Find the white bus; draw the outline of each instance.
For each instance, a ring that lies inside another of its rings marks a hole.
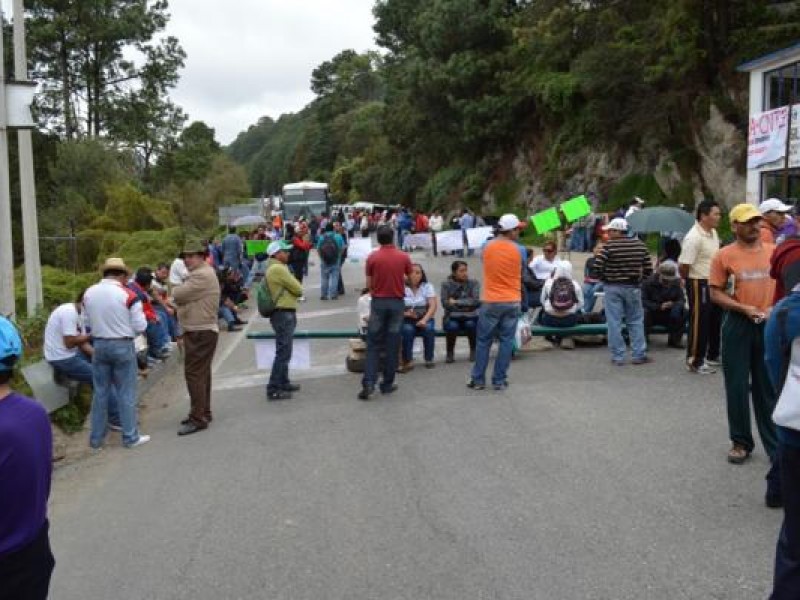
[[[283,217],[286,222],[291,222],[302,216],[308,219],[313,215],[319,217],[322,213],[330,214],[331,200],[329,194],[329,186],[325,183],[306,181],[302,182],[286,184],[283,188],[283,200],[282,205]]]

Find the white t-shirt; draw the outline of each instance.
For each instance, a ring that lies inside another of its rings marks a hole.
[[[540,280],[544,280],[549,279],[561,261],[557,257],[550,261],[545,258],[544,255],[536,255],[530,262],[528,266],[530,270],[534,273],[535,277]]]
[[[434,232],[438,232],[442,231],[443,227],[443,217],[440,215],[434,215],[429,218],[429,228]]]
[[[184,262],[181,258],[176,258],[171,265],[168,279],[170,284],[175,285],[180,285],[188,278],[189,272]]]
[[[64,336],[76,336],[85,334],[85,329],[81,315],[78,313],[74,303],[66,303],[57,307],[49,316],[44,335],[44,353],[46,361],[56,361],[68,359],[77,355],[79,348],[67,348],[64,342]]]
[[[430,298],[436,298],[436,293],[432,284],[428,283],[422,283],[415,292],[410,286],[405,286],[405,292],[404,303],[406,308],[419,308],[426,307]]]

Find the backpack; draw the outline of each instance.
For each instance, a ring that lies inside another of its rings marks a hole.
[[[333,235],[327,234],[324,238],[320,246],[319,253],[322,260],[326,265],[334,265],[338,263],[339,257],[339,248]]]
[[[555,279],[551,287],[549,295],[550,302],[554,310],[559,311],[567,311],[574,307],[578,301],[573,282],[570,278],[561,276]]]
[[[273,298],[268,285],[266,275],[261,283],[256,288],[256,300],[259,313],[262,317],[271,317],[276,307],[278,302],[286,290],[286,288],[282,288],[275,298]]]

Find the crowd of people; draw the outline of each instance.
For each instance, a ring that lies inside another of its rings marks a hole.
[[[137,339],[143,339],[149,361],[162,360],[181,342],[191,407],[177,434],[189,435],[208,428],[213,419],[211,400],[211,364],[217,344],[220,318],[231,331],[247,322],[239,316],[255,285],[271,299],[269,319],[276,336],[275,356],[266,390],[267,400],[288,400],[301,389],[288,372],[297,317],[312,250],[320,260],[321,300],[336,300],[344,291],[340,272],[350,239],[360,227],[367,235],[374,227],[379,247],[368,256],[365,266],[366,285],[358,303],[367,345],[366,364],[357,398],[368,402],[378,389],[384,395],[397,391],[396,374],[412,371],[415,338],[422,338],[424,367],[435,368],[436,317],[441,305],[447,364],[454,362],[458,336],[468,338],[470,367],[466,385],[473,390],[506,390],[517,328],[525,314],[553,332],[551,343],[572,350],[576,325],[605,322],[611,363],[616,367],[631,365],[646,365],[654,360],[648,350],[648,333],[658,325],[666,331],[668,346],[684,349],[687,371],[706,377],[722,367],[730,441],[727,461],[738,466],[746,462],[756,447],[750,420],[751,404],[761,442],[770,461],[765,498],[767,507],[785,507],[785,519],[777,546],[774,599],[800,597],[800,354],[800,239],[791,206],[772,198],[758,206],[739,204],[728,213],[734,240],[721,247],[717,230],[722,212],[716,201],[704,200],[696,206],[696,222],[680,243],[672,237],[655,262],[645,243],[630,231],[625,215],[615,217],[597,232],[581,283],[575,279],[571,262],[558,258],[556,242],[545,242],[540,256],[519,241],[524,222],[510,213],[497,219],[492,237],[482,248],[482,277],[471,277],[467,261],[454,260],[438,294],[423,265],[401,249],[403,233],[444,226],[440,216],[400,211],[390,215],[349,215],[266,225],[241,237],[233,227],[222,240],[189,241],[172,264],[132,271],[120,258],[108,258],[100,268],[102,280],[52,312],[45,333],[45,357],[58,374],[93,385],[89,441],[91,448],[102,448],[109,431],[120,431],[124,447],[137,448],[151,439],[138,430],[136,390],[138,374],[148,365],[137,360]],[[0,436],[21,423],[43,429],[37,439],[19,441],[24,457],[11,474],[38,499],[35,512],[5,499],[2,508],[20,515],[20,537],[2,551],[34,548],[37,574],[53,570],[42,503],[49,491],[50,432],[43,408],[9,389],[10,376],[21,355],[21,341],[12,323],[0,317],[0,411],[11,415],[0,420]],[[468,229],[481,223],[467,210],[459,218],[459,227]],[[247,239],[267,242],[265,249],[248,256]],[[491,376],[487,381],[491,346],[498,345]],[[627,212],[639,210],[643,202],[635,198]]]

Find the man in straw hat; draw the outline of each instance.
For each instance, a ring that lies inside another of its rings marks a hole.
[[[103,279],[88,289],[84,295],[84,308],[87,325],[91,328],[94,348],[93,363],[93,395],[90,424],[90,447],[97,449],[102,448],[107,431],[109,403],[116,397],[119,409],[123,445],[129,449],[149,442],[150,436],[139,433],[137,423],[137,377],[138,371],[134,338],[145,331],[147,326],[141,302],[134,293],[124,285],[131,272],[121,258],[108,258],[100,268]]]
[[[182,339],[184,350],[184,371],[191,404],[189,415],[181,424],[178,435],[184,436],[206,429],[212,420],[211,402],[212,382],[211,367],[218,339],[218,310],[220,298],[220,289],[215,271],[205,260],[207,250],[200,240],[188,240],[184,246],[183,257],[189,275],[182,284],[175,287],[173,291],[173,297],[178,309],[179,322],[183,332]]]

